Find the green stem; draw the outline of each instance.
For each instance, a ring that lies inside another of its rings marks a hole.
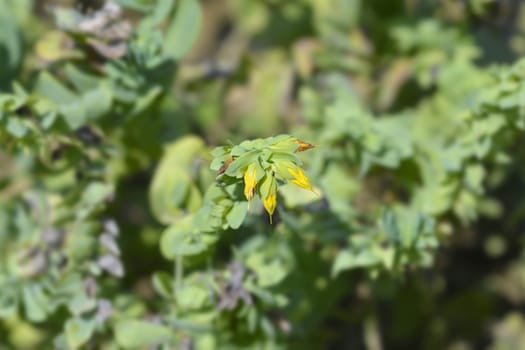
[[[174,285],[174,296],[176,299],[182,287],[183,271],[183,259],[182,255],[177,255],[175,260],[175,264],[174,268],[175,272]]]

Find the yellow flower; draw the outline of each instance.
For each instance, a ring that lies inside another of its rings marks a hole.
[[[292,176],[295,178],[290,181],[297,185],[303,188],[310,190],[312,190],[312,186],[308,178],[304,173],[300,167],[296,167],[295,169],[291,167],[287,167],[287,169]]]
[[[254,197],[255,188],[257,184],[256,172],[256,168],[252,163],[247,169],[244,174],[244,179],[245,185],[244,190],[244,194],[248,200],[250,200]]]
[[[270,217],[270,223],[272,223],[272,216],[276,208],[277,196],[277,184],[276,180],[274,176],[271,172],[267,172],[263,179],[261,180],[261,184],[259,187],[259,194],[262,200],[264,207],[268,213]]]
[[[275,210],[276,206],[276,190],[272,189],[266,198],[263,199],[263,204],[270,217],[270,224],[272,224],[272,216]]]

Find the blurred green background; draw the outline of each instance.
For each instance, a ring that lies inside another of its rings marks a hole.
[[[43,0],[0,0],[0,349],[412,349],[525,349],[525,59],[525,2],[516,0]],[[272,225],[260,202],[253,201],[245,218],[235,211],[247,203],[236,192],[218,200],[212,192],[216,174],[210,168],[212,147],[287,133],[316,146],[300,155],[316,194],[285,185],[280,188]],[[203,211],[209,216],[196,226]]]

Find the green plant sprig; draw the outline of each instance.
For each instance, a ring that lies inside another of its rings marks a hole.
[[[314,190],[302,167],[302,163],[295,153],[315,147],[290,135],[280,135],[273,137],[244,141],[238,145],[218,147],[211,152],[214,157],[210,168],[217,171],[217,181],[225,183],[244,183],[244,197],[249,201],[258,195],[270,217],[270,223],[276,207],[278,185],[289,182],[308,190]]]

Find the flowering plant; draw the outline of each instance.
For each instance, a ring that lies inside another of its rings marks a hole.
[[[217,181],[224,183],[244,182],[244,195],[248,201],[252,200],[256,194],[260,197],[266,210],[270,217],[270,223],[276,207],[278,186],[280,183],[291,182],[307,190],[312,190],[313,188],[308,178],[301,167],[302,163],[295,153],[315,147],[310,144],[288,135],[280,135],[278,136],[248,141],[244,141],[238,145],[232,145],[215,148],[212,152],[214,159],[210,167],[217,172]]]
[[[0,0],[0,350],[11,349],[180,349],[455,349],[460,348],[525,349],[525,240],[523,236],[525,210],[525,59],[525,1],[475,0],[453,1],[276,0]]]

